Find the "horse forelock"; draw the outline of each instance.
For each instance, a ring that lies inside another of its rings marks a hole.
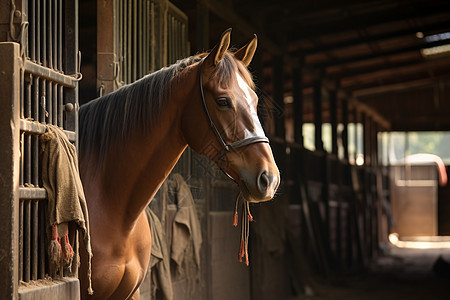
[[[236,74],[240,74],[241,76],[249,86],[250,88],[255,89],[255,85],[254,84],[252,75],[245,65],[240,61],[234,57],[232,50],[227,52],[223,58],[218,64],[215,69],[213,75],[218,82],[218,84],[222,86],[226,86],[233,83],[233,78],[235,78]]]

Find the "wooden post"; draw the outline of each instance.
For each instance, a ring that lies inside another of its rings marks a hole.
[[[303,123],[303,102],[302,79],[302,71],[301,67],[295,67],[293,71],[293,87],[294,109],[294,141],[298,143],[303,149],[303,137],[302,133]]]
[[[343,98],[341,102],[342,108],[342,117],[343,129],[341,137],[342,141],[344,155],[344,159],[348,162],[349,157],[348,146],[348,117],[349,113],[348,106],[348,100],[344,99]]]
[[[313,86],[314,92],[313,90],[314,112],[314,117],[315,137],[315,147],[316,151],[323,151],[322,130],[322,105],[321,80],[317,78],[314,82]]]
[[[365,112],[361,112],[361,120],[363,131],[362,137],[363,139],[362,143],[363,149],[364,165],[369,166],[370,164],[370,119]]]
[[[359,143],[358,138],[357,126],[359,121],[359,117],[358,110],[355,104],[353,104],[353,115],[354,133],[354,141],[353,139],[354,147],[354,151],[353,155],[355,166],[358,152],[359,145],[357,144]]]
[[[378,141],[377,137],[378,129],[378,125],[373,119],[372,124],[372,152],[372,159],[371,157],[372,164],[375,168],[376,167],[379,165],[378,152]]]
[[[20,152],[19,148],[20,142],[20,96],[21,92],[20,79],[20,68],[19,64],[20,56],[20,44],[9,42],[0,43],[0,64],[2,67],[0,74],[0,89],[2,92],[2,97],[0,97],[0,173],[0,219],[3,220],[0,230],[0,299],[18,299],[18,277],[19,247],[18,243],[19,239],[19,170]]]
[[[331,91],[330,92],[330,97],[329,102],[330,108],[329,106],[330,112],[330,117],[331,129],[332,137],[331,135],[332,145],[332,154],[336,156],[336,158],[338,153],[337,136],[337,95],[335,90]]]
[[[274,120],[275,124],[275,135],[285,141],[285,135],[284,112],[284,99],[283,76],[283,58],[280,56],[276,56],[273,61],[273,76],[274,88],[273,90],[275,110]]]
[[[115,60],[116,62],[114,44],[114,1],[110,1],[98,0],[97,3],[97,87],[100,91],[101,96],[107,94],[115,90],[114,82]]]

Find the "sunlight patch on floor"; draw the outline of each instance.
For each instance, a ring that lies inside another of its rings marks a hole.
[[[450,237],[446,236],[433,236],[411,237],[401,237],[401,239],[397,233],[391,233],[389,236],[389,241],[395,246],[399,248],[425,249],[433,249],[450,248]]]

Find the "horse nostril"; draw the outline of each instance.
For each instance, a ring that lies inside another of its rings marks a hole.
[[[265,194],[267,190],[271,183],[271,180],[267,172],[265,170],[261,172],[258,179],[258,191]]]

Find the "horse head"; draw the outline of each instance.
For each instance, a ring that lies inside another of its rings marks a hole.
[[[238,184],[245,200],[251,202],[260,202],[272,199],[280,183],[280,175],[273,156],[272,151],[257,114],[258,97],[254,90],[254,84],[250,73],[247,68],[253,57],[257,44],[256,34],[247,45],[234,52],[229,51],[231,28],[223,33],[220,42],[207,54],[203,54],[198,69],[198,79],[201,103],[197,100],[196,105],[192,105],[191,112],[196,118],[189,118],[189,124],[184,124],[183,128],[185,137],[189,145],[197,152],[212,160],[230,177]]]

